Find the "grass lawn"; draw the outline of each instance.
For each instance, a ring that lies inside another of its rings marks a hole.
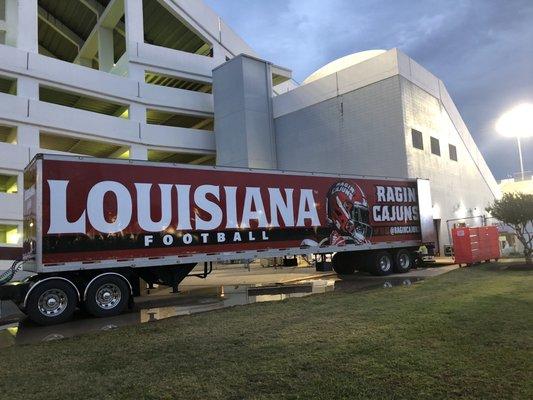
[[[409,398],[424,399],[456,398],[487,399],[533,398],[533,271],[503,270],[503,264],[488,264],[483,266],[457,270],[410,287],[351,293],[333,293],[275,303],[263,303],[173,319],[70,339],[0,350],[0,398],[13,399],[175,399],[306,399]]]

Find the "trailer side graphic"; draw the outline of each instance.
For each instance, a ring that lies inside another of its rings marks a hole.
[[[195,254],[201,252],[242,251],[283,247],[296,248],[307,245],[320,247],[354,245],[412,240],[420,240],[420,225],[416,181],[398,181],[336,177],[273,174],[124,164],[92,163],[64,160],[44,160],[42,167],[42,264],[104,259]]]
[[[215,261],[308,255],[332,255],[333,268],[340,274],[351,274],[357,269],[380,275],[407,271],[416,263],[418,246],[434,242],[430,189],[428,180],[358,177],[195,166],[119,160],[101,160],[92,158],[38,155],[24,171],[24,270],[35,274],[27,280],[0,286],[0,299],[11,299],[33,320],[43,325],[67,321],[80,305],[97,317],[120,314],[141,292],[140,279],[147,284],[168,285],[175,291],[186,276],[207,277]],[[191,273],[197,264],[205,266],[202,273]]]

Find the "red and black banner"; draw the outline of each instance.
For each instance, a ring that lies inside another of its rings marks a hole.
[[[255,250],[297,248],[304,246],[320,246],[420,240],[420,219],[415,181],[340,178],[334,177],[210,169],[195,169],[160,165],[52,160],[44,159],[43,164],[42,184],[43,192],[43,263],[180,255]]]

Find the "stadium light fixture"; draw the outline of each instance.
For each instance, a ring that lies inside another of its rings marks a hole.
[[[503,136],[510,137],[515,137],[517,141],[522,179],[524,179],[524,170],[521,143],[521,139],[533,136],[533,104],[528,103],[524,103],[513,108],[502,115],[498,120],[496,124],[496,131]]]

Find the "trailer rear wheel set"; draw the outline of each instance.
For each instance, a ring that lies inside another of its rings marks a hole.
[[[404,273],[409,271],[414,266],[417,255],[415,249],[399,249],[395,251],[388,251],[348,252],[336,253],[333,257],[333,267],[334,271],[341,275],[352,275],[356,270],[361,271],[368,272],[376,276],[385,276],[394,272],[399,273]]]
[[[19,296],[15,296],[21,310],[29,316],[31,320],[42,325],[50,325],[68,321],[73,315],[76,309],[81,308],[94,317],[108,317],[118,315],[133,305],[133,298],[140,295],[139,278],[150,285],[157,284],[171,287],[174,292],[178,292],[178,286],[185,277],[192,276],[205,279],[212,271],[212,263],[205,262],[203,272],[190,274],[197,264],[183,264],[179,265],[148,268],[131,268],[119,270],[109,270],[59,273],[52,275],[36,275],[33,280],[19,286],[27,286],[26,290],[22,289]]]
[[[105,317],[117,315],[123,312],[130,303],[133,290],[128,278],[121,274],[108,272],[96,276],[89,281],[79,277],[54,276],[37,281],[32,285],[26,294],[21,307],[32,320],[40,324],[45,325],[60,323],[67,321],[72,317],[77,307],[83,308],[90,314],[97,317]]]

